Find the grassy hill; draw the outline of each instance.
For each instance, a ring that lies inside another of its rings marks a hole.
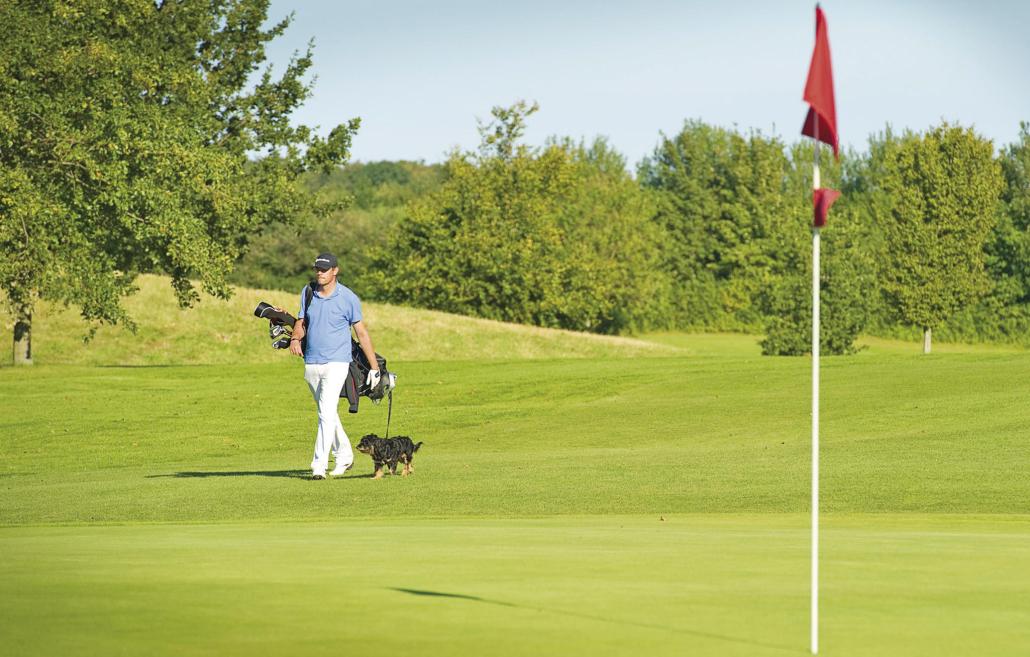
[[[297,313],[300,296],[279,291],[239,288],[228,302],[207,296],[192,309],[179,309],[166,276],[144,275],[138,279],[139,292],[128,298],[125,305],[139,327],[136,335],[121,327],[101,326],[90,342],[82,340],[89,328],[75,310],[47,302],[41,303],[34,317],[33,350],[35,364],[90,365],[139,365],[276,363],[291,358],[268,347],[267,323],[253,316],[253,309],[261,300]],[[365,303],[363,309],[378,351],[393,361],[504,360],[570,358],[626,358],[667,356],[728,357],[754,357],[760,354],[757,335],[723,334],[650,333],[635,339],[533,327],[384,304]],[[867,337],[859,341],[866,349],[858,355],[919,353],[918,343]],[[1024,348],[1011,345],[971,345],[938,343],[933,346],[936,353],[1026,353]],[[0,366],[11,364],[10,347],[12,319],[0,309]]]
[[[121,327],[101,326],[92,342],[82,342],[88,328],[75,311],[56,304],[42,302],[34,318],[33,355],[37,364],[133,365],[271,363],[290,357],[269,347],[267,323],[253,316],[254,308],[261,300],[297,313],[300,304],[299,293],[239,288],[228,302],[206,296],[193,309],[178,309],[167,277],[144,275],[137,280],[140,290],[126,301],[126,307],[139,327],[136,335]],[[678,347],[630,339],[537,328],[383,304],[367,303],[362,306],[378,352],[393,360],[505,360],[509,359],[655,355],[676,352]],[[0,326],[7,328],[0,336],[0,345],[10,345],[11,318],[0,313]],[[10,364],[9,346],[0,361]]]

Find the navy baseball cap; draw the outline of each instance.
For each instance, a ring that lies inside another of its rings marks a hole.
[[[314,262],[314,267],[320,269],[330,269],[338,266],[337,258],[332,253],[325,253],[318,255]]]

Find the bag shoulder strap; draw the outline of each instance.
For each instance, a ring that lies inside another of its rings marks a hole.
[[[310,305],[312,299],[314,295],[314,282],[310,282],[305,289],[304,303],[303,307],[305,319],[305,323],[307,326],[307,321],[308,309]]]

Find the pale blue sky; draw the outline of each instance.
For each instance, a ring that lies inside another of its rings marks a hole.
[[[777,134],[792,142],[799,133],[805,110],[801,97],[814,39],[814,3],[807,0],[712,2],[657,0],[605,2],[574,0],[391,2],[349,2],[273,0],[269,17],[277,19],[295,11],[295,23],[269,47],[270,60],[280,66],[314,37],[315,94],[296,115],[298,121],[327,128],[359,115],[364,123],[352,146],[354,160],[405,159],[441,161],[453,146],[471,150],[477,143],[476,118],[489,118],[490,107],[522,99],[539,101],[541,110],[531,119],[526,141],[537,145],[552,135],[591,139],[604,134],[633,166],[655,148],[660,132],[673,135],[687,118]],[[867,137],[887,125],[922,130],[944,119],[971,125],[998,145],[1015,141],[1021,120],[1030,120],[1030,0],[983,0],[822,2],[828,21],[834,68],[839,129],[842,144],[864,149]]]

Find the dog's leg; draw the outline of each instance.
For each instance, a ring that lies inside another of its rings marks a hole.
[[[390,474],[392,475],[396,475],[397,462],[398,461],[394,460],[389,463]]]
[[[407,476],[409,473],[409,459],[406,454],[402,456],[403,467],[402,472],[402,476]]]
[[[375,463],[375,469],[373,479],[381,479],[383,476],[383,462],[377,461]]]

